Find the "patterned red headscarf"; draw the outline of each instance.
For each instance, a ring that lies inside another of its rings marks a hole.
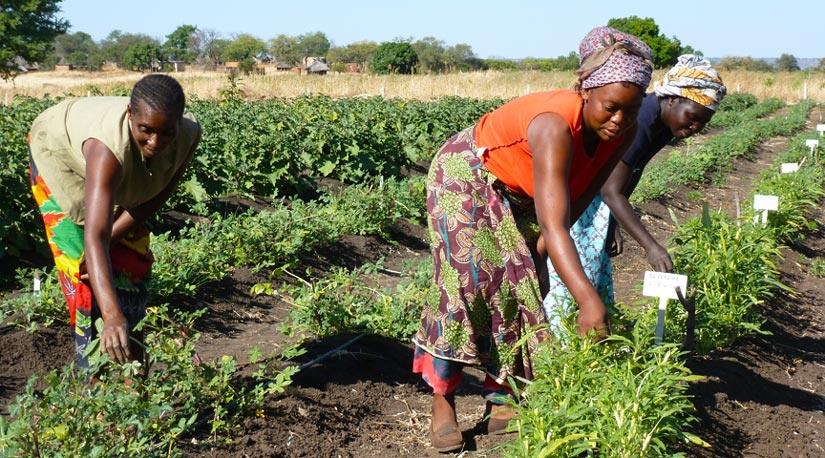
[[[580,67],[576,72],[583,89],[598,87],[617,82],[627,82],[635,84],[646,90],[650,82],[652,74],[652,52],[649,46],[633,35],[622,32],[610,27],[597,27],[590,31],[579,45]]]

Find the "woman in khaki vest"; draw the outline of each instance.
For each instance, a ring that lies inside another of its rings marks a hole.
[[[132,330],[145,314],[148,294],[144,283],[149,277],[153,258],[149,245],[149,232],[144,222],[170,197],[191,159],[201,137],[201,128],[194,116],[184,110],[185,96],[179,83],[167,75],[151,74],[136,82],[130,97],[89,97],[64,100],[41,113],[32,124],[29,140],[32,190],[44,220],[47,236],[70,313],[70,324],[74,325],[78,367],[89,367],[85,351],[96,335],[95,320],[103,318],[100,349],[117,363],[144,359],[143,350],[130,336],[142,343],[142,336]]]

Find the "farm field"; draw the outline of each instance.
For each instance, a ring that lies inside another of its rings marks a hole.
[[[711,446],[676,444],[673,451],[696,457],[779,457],[822,456],[825,452],[825,345],[825,281],[816,268],[825,257],[825,213],[818,204],[808,219],[816,223],[803,230],[803,237],[783,249],[777,266],[780,280],[796,292],[781,291],[758,306],[772,335],[747,335],[726,348],[688,357],[686,366],[705,379],[690,384],[697,421],[690,430]],[[175,442],[177,450],[190,457],[272,456],[277,457],[374,457],[443,456],[429,449],[427,434],[430,400],[425,385],[411,373],[412,348],[408,340],[355,332],[308,339],[301,344],[306,353],[292,358],[289,364],[301,367],[283,393],[270,395],[260,407],[217,437],[202,425],[185,431]],[[241,266],[219,280],[204,283],[194,295],[172,296],[172,306],[187,310],[206,308],[207,312],[194,321],[197,355],[204,361],[220,361],[230,356],[238,361],[238,378],[249,377],[255,366],[247,352],[256,345],[265,353],[280,350],[298,337],[280,332],[298,304],[298,294],[288,287],[302,284],[298,276]],[[340,266],[349,269],[375,265],[362,273],[371,288],[389,290],[401,287],[413,264],[423,262],[429,255],[425,228],[420,218],[397,218],[379,234],[348,234],[315,246],[300,256],[302,264],[291,271],[306,271],[302,278],[323,278]],[[667,195],[637,204],[637,209],[658,240],[670,240],[677,232],[671,214],[680,222],[702,214],[703,206],[736,215],[736,204],[746,200],[761,172],[768,170],[778,154],[788,149],[790,136],[773,136],[760,142],[750,153],[714,175],[713,183],[674,186]],[[44,374],[74,360],[72,336],[68,327],[56,324],[29,332],[19,327],[0,327],[0,414],[5,414],[32,374]],[[457,396],[459,421],[469,445],[459,456],[497,457],[509,455],[500,447],[516,434],[491,437],[478,433],[485,405],[480,395],[483,373],[469,368]],[[625,238],[625,253],[613,260],[617,299],[630,305],[640,299],[639,288],[647,265],[642,251],[631,238]],[[235,196],[222,199],[224,208],[265,210],[275,207],[274,200]],[[165,229],[178,230],[196,214],[169,210],[159,223]],[[427,173],[427,162],[420,160],[401,169],[404,178],[419,179]],[[689,147],[698,148],[723,132],[713,127],[693,140]],[[822,120],[822,107],[815,107],[802,130],[810,133]],[[282,294],[249,294],[267,284],[281,290]],[[318,185],[340,190],[348,187],[331,177]],[[39,267],[49,261],[33,255],[22,263]],[[325,288],[356,289],[341,279]],[[685,147],[682,143],[660,153],[656,160]],[[786,107],[773,114],[778,117],[789,113]]]
[[[240,86],[247,96],[256,99],[279,97],[293,97],[309,94],[323,94],[334,98],[345,97],[363,97],[380,95],[389,98],[431,100],[446,96],[484,98],[511,98],[533,91],[569,88],[573,79],[571,72],[514,72],[485,71],[451,74],[407,75],[333,74],[318,76],[284,74],[263,76],[259,75],[240,75]],[[84,95],[132,84],[142,77],[141,73],[122,71],[90,72],[57,72],[51,71],[19,75],[14,81],[0,81],[0,102],[18,94],[39,97],[48,94],[54,95],[68,93]],[[820,103],[825,102],[825,75],[819,73],[787,72],[762,72],[734,70],[723,72],[724,80],[730,91],[752,94],[760,100],[773,97],[793,104],[805,97]],[[228,77],[226,73],[188,70],[174,75],[179,80],[187,94],[203,99],[220,98]],[[661,77],[665,70],[655,70],[653,79]]]

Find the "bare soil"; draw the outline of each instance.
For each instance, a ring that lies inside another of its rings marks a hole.
[[[825,211],[813,215],[819,226],[797,245],[783,249],[784,259],[778,264],[783,279],[797,294],[779,296],[762,306],[771,335],[745,338],[728,350],[689,360],[690,369],[706,378],[690,387],[699,420],[692,431],[708,442],[712,448],[678,445],[676,450],[693,457],[825,457],[825,280],[808,274],[811,259],[825,259]],[[284,394],[269,401],[262,415],[250,418],[232,434],[231,443],[217,446],[188,437],[181,445],[189,457],[443,457],[429,448],[427,436],[431,398],[425,385],[411,373],[412,345],[375,336],[339,336],[307,342],[306,352],[296,364],[304,364],[345,344],[351,343],[320,362],[300,371]],[[257,344],[264,352],[285,341],[276,328],[289,315],[289,306],[269,296],[250,297],[248,288],[269,278],[242,268],[224,280],[207,286],[192,305],[208,307],[209,311],[197,324],[201,337],[199,353],[206,361],[228,353],[244,361],[248,350]],[[758,174],[769,165],[775,152],[786,149],[786,139],[776,138],[761,145],[751,158],[736,161],[724,183],[702,187],[679,187],[668,197],[639,206],[638,210],[656,238],[667,241],[675,231],[668,208],[682,221],[701,212],[702,201],[735,214],[737,198],[745,201]],[[67,328],[41,329],[32,334],[15,328],[0,328],[0,411],[4,414],[29,377],[61,366],[74,358],[71,334]],[[311,266],[319,271],[331,265],[356,266],[383,257],[387,272],[379,278],[383,286],[398,280],[393,274],[407,258],[429,256],[422,225],[399,221],[394,228],[395,244],[373,237],[347,236],[336,245],[319,249]],[[481,392],[483,373],[468,368],[457,395],[459,422],[468,444],[459,456],[502,457],[496,446],[514,436],[485,436],[478,431],[484,408]],[[629,304],[638,299],[643,272],[648,268],[642,249],[627,237],[624,254],[614,259],[617,299]]]

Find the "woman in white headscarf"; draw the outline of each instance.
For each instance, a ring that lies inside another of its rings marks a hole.
[[[585,271],[591,282],[607,303],[613,303],[613,287],[610,257],[622,252],[622,237],[619,229],[623,228],[645,249],[648,261],[657,272],[672,271],[673,263],[667,251],[647,230],[630,205],[628,198],[635,189],[646,165],[670,140],[687,138],[700,131],[713,116],[726,92],[726,88],[718,74],[707,60],[691,54],[679,56],[676,64],[660,80],[654,83],[654,91],[645,95],[637,120],[638,130],[633,143],[602,187],[600,196],[596,197],[570,230]],[[544,300],[544,308],[552,327],[557,327],[560,317],[570,312],[571,295],[549,261],[549,291]]]

